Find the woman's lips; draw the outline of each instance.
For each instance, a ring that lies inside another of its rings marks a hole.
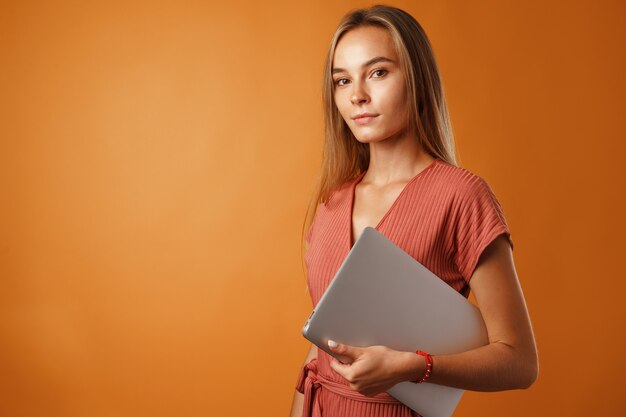
[[[355,122],[360,125],[365,125],[377,117],[378,116],[365,116],[367,117],[354,118]]]

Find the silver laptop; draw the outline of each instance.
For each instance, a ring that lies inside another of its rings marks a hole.
[[[434,355],[458,353],[488,344],[487,330],[479,310],[460,294],[375,229],[367,226],[355,243],[306,323],[302,330],[303,336],[332,356],[342,360],[328,348],[327,341],[331,339],[341,343],[357,346],[384,345],[396,350],[413,351],[420,349]],[[452,415],[465,390],[426,382],[421,384],[406,381],[396,385],[387,391],[391,395],[424,417],[448,417]],[[433,375],[437,372],[435,357]]]

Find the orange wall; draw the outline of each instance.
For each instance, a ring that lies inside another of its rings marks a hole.
[[[311,308],[299,255],[300,226],[321,150],[320,80],[325,49],[335,25],[349,8],[370,4],[353,1],[275,2],[128,1],[96,5],[78,1],[2,1],[0,4],[0,416],[286,416],[307,345],[299,331]],[[621,1],[536,2],[392,1],[418,18],[431,37],[443,75],[463,166],[485,177],[501,200],[516,246],[514,256],[536,333],[540,357],[540,378],[530,390],[500,393],[466,392],[455,416],[616,415],[625,409],[625,335],[625,200],[624,53],[626,5]]]

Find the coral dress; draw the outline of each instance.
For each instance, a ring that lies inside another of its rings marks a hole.
[[[511,246],[513,245],[503,211],[493,192],[485,180],[469,171],[437,158],[409,181],[376,227],[377,230],[467,298],[470,291],[469,282],[481,253],[496,237],[504,233]],[[372,397],[365,396],[351,389],[346,380],[330,368],[331,356],[318,348],[318,356],[302,368],[295,388],[304,395],[303,417],[414,417],[419,415],[385,392]],[[309,291],[315,307],[350,250],[352,242],[352,211],[355,187],[366,173],[362,173],[336,190],[326,204],[320,204],[306,238],[309,243],[305,258]]]

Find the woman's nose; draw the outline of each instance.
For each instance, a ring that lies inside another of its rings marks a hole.
[[[354,82],[353,85],[353,90],[351,96],[351,103],[356,104],[369,101],[369,96],[361,84],[362,83]]]

